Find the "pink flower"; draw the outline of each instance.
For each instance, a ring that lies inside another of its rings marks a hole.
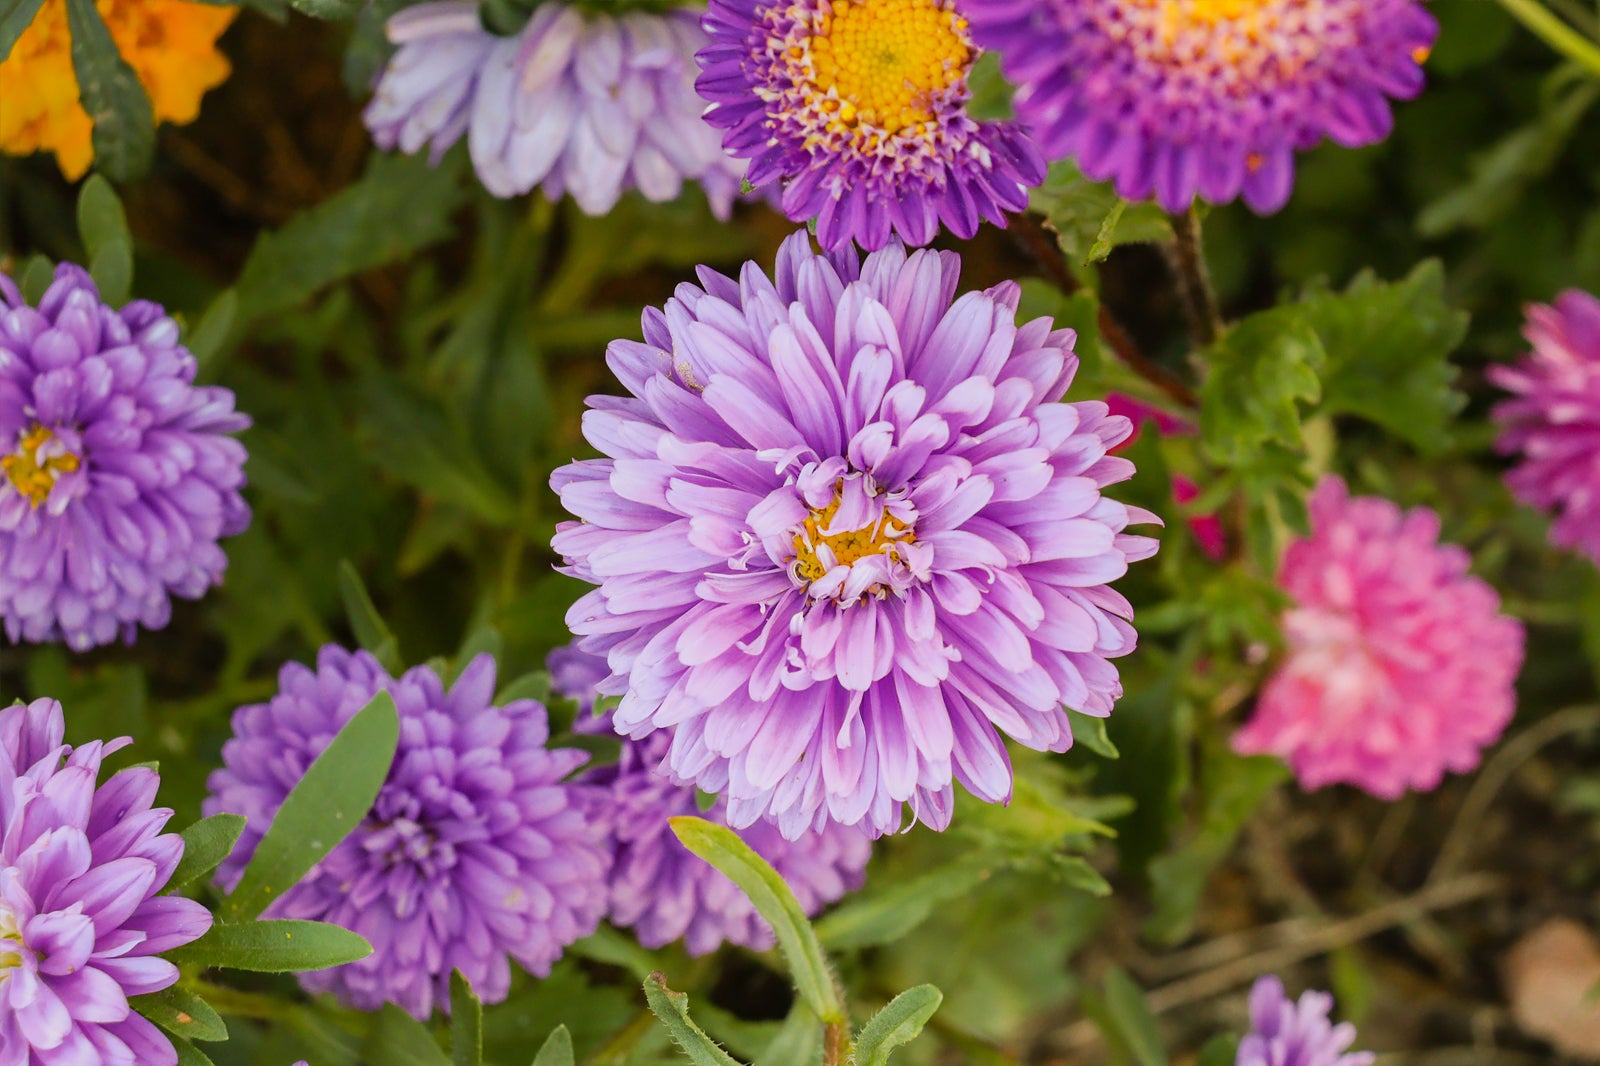
[[[1176,436],[1192,435],[1196,429],[1193,423],[1121,393],[1110,393],[1105,400],[1112,414],[1125,416],[1134,423],[1134,434],[1112,452],[1122,452],[1134,443],[1145,426],[1151,423],[1161,434]],[[1215,515],[1200,515],[1186,519],[1190,530],[1204,553],[1214,561],[1221,561],[1227,554],[1226,535],[1221,521]],[[1199,495],[1199,488],[1193,481],[1181,475],[1173,475],[1172,490],[1175,501],[1180,504],[1188,503]]]
[[[1502,453],[1519,455],[1522,461],[1506,477],[1507,486],[1523,503],[1555,514],[1549,538],[1557,547],[1578,550],[1600,565],[1600,299],[1578,289],[1562,293],[1552,305],[1531,305],[1524,334],[1534,350],[1514,367],[1504,366],[1489,369],[1489,380],[1514,395],[1496,406],[1492,414],[1503,431],[1496,446]]]
[[[1239,754],[1275,754],[1287,760],[1304,788],[1344,781],[1385,799],[1437,787],[1446,771],[1463,772],[1477,766],[1481,750],[1498,739],[1515,711],[1513,684],[1522,663],[1524,635],[1520,622],[1499,613],[1499,595],[1485,582],[1467,574],[1470,558],[1462,547],[1438,544],[1439,516],[1424,507],[1405,512],[1381,498],[1350,497],[1342,480],[1325,477],[1310,499],[1313,535],[1292,545],[1284,557],[1279,582],[1296,604],[1283,618],[1289,653],[1261,694],[1253,717],[1233,738]]]

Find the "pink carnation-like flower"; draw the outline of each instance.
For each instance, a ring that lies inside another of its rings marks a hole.
[[[1458,546],[1438,543],[1439,516],[1425,507],[1405,512],[1387,499],[1350,496],[1341,479],[1326,477],[1311,497],[1312,536],[1291,545],[1283,561],[1279,582],[1296,604],[1283,618],[1289,654],[1261,693],[1254,716],[1235,736],[1233,746],[1240,754],[1275,754],[1287,760],[1304,788],[1345,782],[1385,799],[1437,787],[1446,771],[1463,772],[1477,766],[1481,750],[1498,739],[1515,711],[1514,683],[1522,662],[1524,637],[1520,622],[1499,613],[1499,595],[1485,582],[1468,574],[1469,554]]]
[[[1152,425],[1161,435],[1188,436],[1198,431],[1196,424],[1122,393],[1109,393],[1105,399],[1111,414],[1128,417],[1134,426],[1133,435],[1112,451],[1119,454],[1132,446],[1146,425]],[[1201,549],[1212,561],[1221,561],[1227,556],[1227,539],[1225,530],[1218,516],[1206,514],[1190,517],[1185,521]],[[1181,505],[1197,498],[1201,491],[1196,483],[1180,474],[1174,474],[1171,481],[1174,500]]]
[[[1524,503],[1555,515],[1549,538],[1558,547],[1579,551],[1600,565],[1600,299],[1580,290],[1567,290],[1551,305],[1531,305],[1523,333],[1533,350],[1515,366],[1491,367],[1488,379],[1514,395],[1496,406],[1492,414],[1502,430],[1497,446],[1501,453],[1519,455],[1522,461],[1505,477],[1509,488]]]

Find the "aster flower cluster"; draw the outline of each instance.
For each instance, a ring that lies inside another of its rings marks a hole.
[[[802,232],[784,243],[772,281],[748,263],[737,282],[710,271],[644,320],[645,343],[613,342],[607,360],[630,396],[590,398],[583,431],[605,457],[561,468],[552,481],[576,521],[560,526],[554,542],[573,574],[596,585],[567,615],[585,650],[606,656],[613,675],[601,691],[627,690],[615,712],[616,729],[638,740],[670,728],[665,766],[676,782],[727,795],[729,825],[773,821],[791,841],[831,820],[880,834],[900,828],[903,807],[941,829],[950,820],[954,781],[991,803],[1007,799],[1012,779],[1002,734],[1034,749],[1065,750],[1073,739],[1065,709],[1105,716],[1121,690],[1111,659],[1134,648],[1129,604],[1107,585],[1156,546],[1124,528],[1154,517],[1103,497],[1101,489],[1132,474],[1131,463],[1107,454],[1132,428],[1099,402],[1060,403],[1076,369],[1072,333],[1041,319],[1017,326],[1015,284],[955,297],[960,261],[952,254],[889,247],[860,263],[852,253],[817,256]]]
[[[674,784],[660,769],[671,740],[664,730],[641,740],[624,740],[619,762],[585,772],[582,779],[605,790],[604,816],[610,829],[614,860],[608,883],[608,919],[616,925],[633,929],[642,945],[654,949],[682,939],[691,955],[707,954],[726,942],[757,950],[768,950],[776,942],[771,928],[732,881],[686,849],[670,830],[669,818],[689,814],[726,825],[726,802],[719,798],[709,809],[699,809],[694,789]],[[871,849],[869,838],[857,829],[832,824],[788,842],[768,823],[758,822],[742,832],[742,839],[781,875],[808,916],[860,886]],[[599,684],[611,673],[604,660],[569,646],[552,654],[549,668],[557,691],[590,710]],[[580,719],[580,730],[608,734],[614,729],[610,713]]]
[[[390,773],[373,807],[359,827],[270,908],[267,916],[331,921],[364,935],[376,950],[365,960],[299,977],[308,991],[329,992],[363,1010],[393,1002],[420,1019],[449,1002],[449,974],[458,969],[487,1003],[502,1000],[509,992],[511,959],[536,975],[546,975],[567,945],[594,931],[606,907],[602,884],[610,864],[593,788],[563,781],[588,758],[576,749],[549,748],[546,710],[530,699],[492,707],[496,667],[488,655],[475,658],[448,689],[432,669],[420,666],[392,679],[370,655],[330,646],[321,649],[315,670],[293,662],[281,669],[279,692],[267,703],[243,707],[234,715],[234,737],[223,748],[224,766],[211,776],[205,813],[232,812],[247,816],[245,832],[218,874],[224,884],[235,883],[290,790],[342,726],[382,690],[392,695],[400,716],[400,742]]]
[[[429,145],[434,159],[466,135],[474,166],[486,189],[504,198],[539,188],[552,200],[569,193],[584,212],[598,216],[610,210],[626,189],[636,189],[649,201],[667,201],[678,196],[685,180],[700,182],[719,215],[727,216],[745,167],[722,152],[717,135],[700,117],[702,105],[693,88],[693,55],[706,41],[695,14],[681,9],[659,12],[636,10],[613,15],[550,0],[538,6],[526,27],[516,36],[499,37],[483,29],[473,0],[444,0],[409,7],[388,22],[388,35],[400,48],[382,75],[364,118],[379,146],[414,153]]]
[[[1470,558],[1462,548],[1439,543],[1439,516],[1424,507],[1405,512],[1386,499],[1350,496],[1342,481],[1328,477],[1310,497],[1312,535],[1291,545],[1284,557],[1278,581],[1295,603],[1284,619],[1288,656],[1262,691],[1252,719],[1235,735],[1234,748],[1244,754],[1275,754],[1287,759],[1302,784],[1310,789],[1344,781],[1391,801],[1409,789],[1432,790],[1447,771],[1464,772],[1477,766],[1481,750],[1498,739],[1515,710],[1514,682],[1522,664],[1524,634],[1520,622],[1499,613],[1499,597],[1489,584],[1468,574]]]
[[[152,806],[159,779],[154,769],[127,768],[98,784],[103,759],[128,743],[127,739],[68,747],[61,705],[52,699],[0,709],[0,1061],[12,1066],[99,1064],[103,1066],[175,1066],[179,1058],[168,1038],[130,1007],[129,997],[160,991],[177,982],[179,970],[160,955],[197,939],[211,927],[211,915],[202,905],[180,897],[160,895],[184,854],[183,838],[162,830],[173,812]]]
[[[1332,996],[1322,991],[1306,990],[1296,1002],[1289,999],[1280,980],[1272,975],[1257,979],[1250,996],[1250,1015],[1252,1030],[1242,1041],[1236,1059],[1236,1066],[1371,1066],[1376,1057],[1371,1052],[1352,1052],[1347,1050],[1356,1038],[1356,1029],[1348,1022],[1335,1025],[1328,1019],[1334,1003]]]
[[[1242,197],[1253,210],[1268,214],[1284,206],[1293,184],[1294,155],[1328,138],[1350,148],[1382,141],[1393,126],[1389,100],[1413,98],[1423,87],[1422,65],[1438,32],[1435,20],[1418,0],[966,0],[963,7],[979,45],[999,51],[1006,76],[1017,86],[1016,112],[1050,158],[1072,157],[1092,180],[1112,179],[1124,199],[1156,198],[1169,211],[1185,210],[1197,195],[1215,204]]]
[[[63,175],[73,180],[85,174],[93,158],[92,121],[82,105],[72,57],[66,0],[45,0],[0,67],[0,151],[19,156],[42,150],[54,152]],[[155,122],[191,123],[197,116],[203,94],[229,77],[230,65],[215,43],[238,14],[238,8],[179,0],[99,0],[97,7],[119,52],[135,72],[149,99]]]
[[[81,268],[63,263],[37,308],[26,305],[13,281],[0,274],[0,618],[11,641],[63,641],[78,651],[167,624],[173,595],[195,599],[220,581],[227,562],[218,539],[243,531],[251,514],[241,495],[245,449],[229,435],[250,425],[227,388],[194,386],[197,361],[178,341],[178,325],[154,304],[135,300],[118,312],[102,303],[95,285]]]
[[[1578,289],[1562,293],[1553,305],[1531,306],[1524,333],[1533,350],[1515,366],[1491,367],[1489,380],[1513,395],[1496,406],[1492,415],[1501,428],[1498,450],[1521,460],[1505,479],[1512,492],[1524,503],[1555,514],[1550,540],[1559,547],[1576,550],[1600,565],[1600,300]]]
[[[869,251],[884,247],[893,235],[910,246],[927,244],[942,226],[960,237],[972,237],[983,219],[1004,226],[1006,212],[1025,209],[1028,189],[1044,180],[1044,159],[1014,123],[976,121],[968,113],[970,68],[977,55],[963,11],[954,0],[712,0],[704,23],[712,41],[697,57],[703,71],[696,87],[712,105],[705,119],[725,132],[725,148],[750,162],[748,180],[757,187],[781,182],[783,211],[794,221],[815,220],[818,239],[829,250],[856,242]]]

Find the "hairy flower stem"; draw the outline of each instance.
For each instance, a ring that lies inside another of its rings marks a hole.
[[[825,1026],[823,1066],[849,1066],[853,1057],[853,1049],[846,1023],[830,1023]]]
[[[1192,206],[1188,211],[1170,215],[1174,234],[1174,241],[1167,249],[1168,257],[1176,279],[1179,294],[1189,326],[1191,340],[1197,350],[1210,346],[1222,332],[1224,326],[1202,250],[1200,222]]]

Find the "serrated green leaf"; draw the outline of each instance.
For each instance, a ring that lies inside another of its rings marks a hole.
[[[1321,394],[1318,374],[1326,358],[1320,339],[1299,308],[1288,305],[1253,315],[1239,322],[1201,355],[1209,370],[1202,388],[1201,431],[1207,449],[1217,461],[1229,465],[1249,462],[1269,442],[1295,449],[1302,445],[1301,405],[1317,402]]]
[[[943,1001],[943,996],[939,989],[929,983],[902,992],[870,1019],[858,1035],[856,1045],[856,1063],[860,1066],[887,1066],[893,1051],[909,1043],[917,1037]]]
[[[575,1066],[575,1053],[570,1033],[565,1025],[560,1025],[553,1030],[534,1058],[531,1066]]]
[[[138,1013],[167,1031],[185,1039],[211,1042],[226,1041],[228,1037],[227,1027],[218,1013],[200,997],[178,985],[155,993],[132,997],[129,1002]]]
[[[389,628],[374,604],[357,570],[348,560],[341,560],[338,576],[340,595],[348,621],[359,645],[376,658],[383,667],[392,674],[397,675],[403,670],[397,639]]]
[[[376,1017],[363,1045],[363,1058],[365,1062],[387,1066],[452,1066],[450,1059],[439,1047],[433,1035],[426,1027],[392,1004],[386,1004]]]
[[[167,893],[176,892],[211,873],[231,852],[246,823],[245,816],[229,813],[220,813],[194,822],[180,833],[185,845],[184,853],[165,889]]]
[[[738,1062],[720,1048],[689,1016],[687,994],[670,991],[662,974],[654,973],[643,984],[650,1009],[664,1025],[674,1042],[695,1066],[739,1066]]]
[[[846,1016],[830,966],[815,933],[789,887],[779,875],[730,829],[695,817],[679,816],[669,819],[672,830],[684,846],[722,872],[740,888],[773,929],[800,995],[824,1023],[845,1024]]]
[[[450,986],[452,1066],[482,1066],[483,1052],[483,1030],[482,1003],[464,976],[457,970],[452,972]]]
[[[201,939],[168,952],[165,957],[176,963],[266,973],[285,973],[321,970],[366,958],[372,953],[372,946],[360,935],[331,923],[285,919],[216,923]]]
[[[1058,162],[1051,166],[1044,183],[1030,193],[1030,209],[1043,215],[1056,232],[1063,252],[1074,265],[1087,265],[1105,257],[1117,246],[1130,243],[1165,242],[1172,238],[1171,222],[1157,204],[1150,202],[1130,203],[1118,197],[1110,183],[1089,181],[1071,162]]]
[[[140,176],[148,169],[155,150],[154,117],[149,98],[133,69],[122,57],[93,0],[67,0],[67,14],[71,43],[71,54],[80,100],[93,123],[94,165],[116,180],[126,180]]]
[[[303,876],[354,829],[369,812],[388,773],[398,744],[399,721],[392,697],[381,691],[339,731],[283,802],[235,888],[219,907],[218,916],[225,922],[241,922],[257,916]]]
[[[815,927],[820,942],[831,949],[859,948],[894,942],[911,932],[947,901],[963,896],[990,875],[986,865],[973,860],[940,868],[911,880],[891,884],[887,887],[857,894],[819,920]]]
[[[0,63],[8,58],[16,42],[34,20],[43,4],[44,0],[0,0]]]

